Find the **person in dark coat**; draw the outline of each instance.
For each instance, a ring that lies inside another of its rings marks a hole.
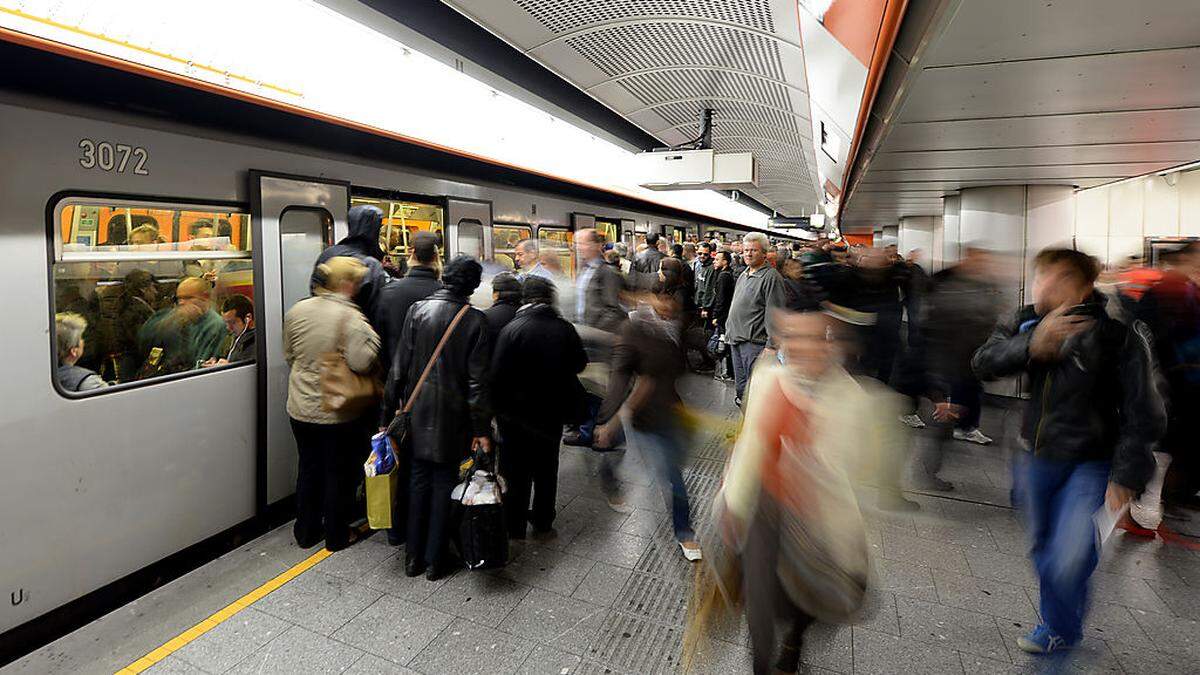
[[[438,255],[438,236],[432,233],[419,231],[411,241],[407,272],[404,277],[390,281],[379,292],[375,308],[375,315],[369,318],[381,337],[380,360],[386,374],[393,366],[397,345],[400,340],[408,313],[412,305],[427,298],[442,288]],[[395,547],[403,544],[405,540],[407,518],[407,500],[401,497],[393,502],[393,527],[388,530],[387,542]],[[408,484],[411,467],[411,456],[402,452],[397,470],[400,484]]]
[[[347,214],[348,235],[335,245],[325,249],[319,256],[315,264],[311,284],[314,288],[319,285],[316,267],[333,257],[344,256],[354,257],[367,266],[368,271],[354,300],[369,320],[374,316],[379,293],[390,279],[382,264],[384,253],[379,244],[379,239],[383,215],[379,208],[371,205],[358,205],[350,208]],[[373,325],[377,332],[379,326]]]
[[[1156,468],[1152,451],[1166,427],[1166,413],[1155,386],[1154,362],[1146,328],[1138,322],[1121,320],[1094,286],[1099,273],[1098,264],[1084,253],[1068,249],[1045,249],[1034,260],[1033,304],[1022,307],[997,324],[987,342],[974,353],[971,366],[981,379],[990,380],[1022,374],[1029,376],[1031,397],[1025,401],[1020,431],[1021,447],[1013,453],[1014,494],[1025,519],[1033,561],[1039,582],[1041,623],[1016,643],[1022,651],[1045,654],[1074,646],[1082,639],[1089,597],[1089,580],[1099,561],[1099,537],[1094,518],[1102,507],[1114,518],[1143,489]]]
[[[513,273],[503,272],[496,275],[492,280],[493,298],[493,305],[484,312],[488,324],[489,342],[494,350],[501,331],[515,316],[518,309],[522,304],[522,284]]]
[[[657,249],[661,236],[657,233],[648,233],[645,240],[647,248],[635,255],[632,265],[632,270],[637,273],[652,275],[657,273],[660,261],[665,257],[663,253]]]
[[[525,281],[523,291],[524,304],[499,335],[492,362],[491,385],[494,391],[502,390],[504,395],[495,399],[495,407],[500,435],[499,469],[507,484],[504,501],[505,517],[510,539],[524,539],[528,523],[532,524],[535,537],[549,538],[553,536],[561,428],[565,424],[578,421],[586,406],[585,393],[577,377],[586,367],[588,360],[578,333],[556,310],[556,294],[553,282],[531,275]],[[530,512],[531,490],[534,506]]]
[[[403,401],[407,401],[454,317],[466,307],[466,312],[447,341],[411,408],[409,447],[401,450],[412,457],[406,539],[406,575],[415,577],[426,570],[429,581],[442,578],[454,570],[447,551],[450,493],[455,485],[459,464],[475,450],[490,452],[489,344],[486,319],[483,312],[469,306],[469,298],[481,282],[482,266],[470,256],[458,256],[446,266],[442,279],[444,288],[412,306],[399,341],[391,372],[387,380],[379,425],[386,426]]]
[[[719,335],[724,335],[726,322],[730,311],[737,276],[732,269],[733,253],[728,250],[717,251],[712,268],[716,271],[716,281],[711,312],[711,322]],[[726,354],[723,360],[723,369],[718,369],[717,376],[721,379],[728,380],[732,378],[733,370],[731,349],[726,349]]]
[[[427,298],[443,286],[439,280],[438,237],[433,233],[421,232],[416,235],[411,244],[411,252],[406,275],[402,278],[387,283],[379,292],[375,308],[375,314],[369,317],[381,338],[380,362],[389,370],[394,358],[395,346],[401,335],[409,309],[416,302]]]

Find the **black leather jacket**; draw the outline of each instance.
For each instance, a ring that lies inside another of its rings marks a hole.
[[[489,392],[489,353],[487,324],[483,312],[471,307],[451,336],[424,384],[411,411],[411,450],[415,458],[434,462],[458,462],[469,454],[472,437],[489,435],[491,415]],[[469,301],[445,288],[412,306],[397,346],[396,356],[386,384],[380,419],[381,426],[386,425],[402,402],[407,400],[439,341],[455,315]]]
[[[1111,480],[1139,492],[1155,469],[1152,449],[1165,430],[1164,405],[1155,387],[1153,362],[1145,329],[1119,321],[1101,310],[1095,315],[1096,325],[1072,339],[1065,347],[1065,357],[1055,362],[1031,361],[1027,350],[1038,318],[1032,306],[1025,306],[996,326],[987,342],[975,352],[972,363],[975,373],[985,381],[1023,373],[1030,377],[1031,397],[1027,402],[1020,433],[1029,450],[1039,457],[1072,462],[1111,460]],[[1097,292],[1091,300],[1103,308],[1106,300]]]

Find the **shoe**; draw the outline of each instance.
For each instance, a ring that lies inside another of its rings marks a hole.
[[[949,492],[955,490],[954,485],[935,476],[929,476],[915,480],[912,489],[924,491]]]
[[[801,652],[801,647],[784,644],[781,648],[778,658],[775,665],[775,670],[780,673],[791,674],[798,672]]]
[[[590,447],[592,444],[592,439],[577,431],[565,433],[562,439],[562,443],[565,445],[575,447]]]
[[[405,573],[407,577],[416,577],[422,574],[426,571],[426,564],[423,560],[406,555],[405,564]]]
[[[684,557],[690,562],[700,561],[702,558],[702,552],[699,543],[694,540],[687,540],[678,542]]]
[[[735,404],[739,409],[743,407],[743,403],[742,398],[738,397],[735,397]]]
[[[606,501],[610,509],[618,513],[625,514],[633,513],[634,508],[627,503],[623,497],[619,496],[606,497]]]
[[[457,570],[456,566],[445,563],[434,564],[429,567],[426,573],[425,577],[427,581],[438,581],[453,574]]]
[[[914,414],[902,415],[898,417],[900,421],[910,427],[919,429],[926,427],[926,423],[915,413]]]
[[[1017,645],[1022,651],[1033,654],[1048,654],[1058,650],[1068,649],[1071,645],[1063,638],[1055,634],[1045,624],[1040,624],[1031,631],[1028,635],[1018,638]]]
[[[985,435],[977,428],[967,431],[956,429],[953,432],[953,439],[970,442],[982,445],[987,445],[992,443],[993,439]]]
[[[532,536],[532,540],[539,542],[545,542],[557,539],[559,533],[552,527],[544,529],[534,529]]]
[[[886,511],[903,512],[913,512],[920,511],[921,507],[919,503],[907,499],[897,493],[896,495],[881,496],[879,503],[879,508]]]

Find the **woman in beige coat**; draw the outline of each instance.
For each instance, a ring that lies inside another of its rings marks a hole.
[[[297,512],[294,533],[297,544],[303,548],[313,547],[324,537],[326,548],[334,552],[351,544],[348,524],[359,467],[368,449],[353,447],[361,437],[361,423],[355,415],[326,409],[322,404],[320,377],[321,357],[328,352],[340,351],[353,371],[364,374],[372,372],[376,366],[380,339],[352,300],[367,272],[366,265],[351,257],[334,257],[317,266],[314,295],[295,304],[284,317],[284,356],[290,367],[287,407],[299,454],[299,467],[296,492]]]

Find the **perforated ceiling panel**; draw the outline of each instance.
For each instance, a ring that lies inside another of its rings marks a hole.
[[[774,22],[769,3],[765,0],[743,0],[736,2],[714,2],[710,0],[610,0],[606,2],[586,2],[578,0],[516,0],[516,4],[553,32],[560,33],[576,30],[590,25],[612,21],[674,15],[737,24],[768,32],[774,32]]]
[[[817,202],[816,163],[796,0],[442,0],[513,45],[670,146],[696,136],[702,109],[714,108],[714,147],[719,151],[752,151],[759,163],[760,189],[751,193],[786,216],[811,213]]]

